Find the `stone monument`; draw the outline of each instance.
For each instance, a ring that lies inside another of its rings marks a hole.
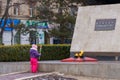
[[[85,55],[97,55],[102,56],[100,55],[109,56],[119,56],[120,54],[120,4],[113,4],[109,5],[105,5],[87,6],[79,7],[76,22],[73,36],[72,41],[70,52],[71,52],[71,56],[74,56],[74,53],[79,52],[82,50],[85,52]]]

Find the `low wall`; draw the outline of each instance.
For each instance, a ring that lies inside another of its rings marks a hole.
[[[106,61],[96,62],[82,62],[78,63],[70,62],[52,62],[46,61],[48,62],[42,62],[39,64],[40,68],[39,66],[39,71],[52,71],[50,72],[56,71],[62,73],[73,75],[84,76],[90,76],[104,78],[111,78],[120,79],[120,62],[118,61],[108,61],[104,62]]]
[[[5,74],[17,72],[23,72],[31,70],[30,69],[30,67],[29,62],[0,62],[0,74]]]
[[[52,61],[40,61],[39,64],[39,71],[48,72],[58,72],[66,74],[74,75],[83,76],[90,76],[94,77],[107,78],[120,79],[120,62],[118,61],[107,61],[91,62],[68,62]],[[30,63],[28,62],[0,62],[0,74],[5,74],[17,72],[23,72],[30,71]]]

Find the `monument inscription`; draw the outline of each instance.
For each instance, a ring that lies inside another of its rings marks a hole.
[[[95,31],[101,31],[114,30],[115,29],[116,19],[97,19],[95,25]]]

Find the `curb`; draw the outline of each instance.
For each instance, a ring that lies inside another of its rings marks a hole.
[[[23,71],[19,72],[15,72],[6,74],[1,74],[0,77],[3,76],[12,75],[22,73],[29,72],[27,71]]]

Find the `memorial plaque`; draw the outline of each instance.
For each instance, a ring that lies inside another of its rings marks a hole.
[[[114,30],[115,29],[116,19],[97,19],[95,25],[95,31],[101,31]]]

